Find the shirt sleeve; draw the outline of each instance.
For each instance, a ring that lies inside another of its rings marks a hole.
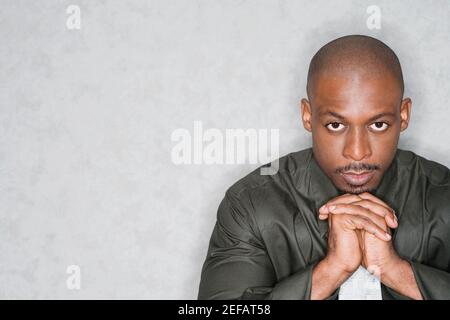
[[[202,269],[198,299],[248,299],[255,300],[288,299],[292,300],[310,299],[312,272],[314,265],[310,265],[285,278],[278,282],[274,269],[258,230],[248,209],[251,205],[238,200],[235,196],[227,192],[219,206],[216,223],[210,241],[207,256]]]
[[[420,291],[424,300],[450,300],[450,273],[445,271],[412,261],[410,261],[417,284]]]
[[[408,260],[412,268],[415,279],[420,292],[424,300],[450,300],[450,273],[414,261]],[[389,287],[385,286],[385,288],[391,296],[392,299],[399,300],[412,300],[411,298],[401,294]]]
[[[432,237],[439,240],[441,243],[439,250],[440,254],[433,257],[434,263],[438,263],[441,267],[437,268],[431,261],[427,263],[426,258],[419,261],[412,259],[408,259],[413,271],[414,276],[418,287],[422,295],[422,298],[426,300],[450,300],[450,267],[449,263],[450,247],[448,243],[448,234],[450,226],[448,217],[450,212],[450,187],[449,183],[450,179],[450,171],[445,167],[442,171],[438,170],[436,174],[442,177],[442,183],[430,186],[427,192],[425,207],[427,210],[428,217],[434,217],[434,220],[426,220],[426,223],[431,226],[429,232],[424,235],[428,238],[427,244],[431,247],[430,240]]]

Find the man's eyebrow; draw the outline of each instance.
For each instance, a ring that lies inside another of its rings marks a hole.
[[[340,115],[339,114],[332,111],[323,111],[325,112],[321,112],[320,115],[321,116],[331,115],[332,116],[338,118],[342,120],[345,120],[345,117]]]
[[[370,122],[378,119],[384,117],[395,117],[396,115],[395,113],[389,112],[384,112],[370,118],[369,121]],[[320,113],[321,116],[330,115],[339,119],[344,120],[345,120],[345,117],[335,112],[331,111],[327,111]]]
[[[391,112],[383,112],[385,113],[381,113],[369,119],[369,122],[372,121],[376,120],[383,117],[396,117],[396,114]]]

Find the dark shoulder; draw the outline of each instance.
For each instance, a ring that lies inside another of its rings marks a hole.
[[[444,165],[428,159],[413,152],[404,150],[399,150],[398,155],[398,164],[400,165],[400,169],[411,171],[407,174],[417,175],[423,190],[426,203],[426,208],[431,211],[439,212],[448,217],[450,216],[450,169]]]
[[[262,174],[261,169],[270,167],[274,167],[274,163],[264,164],[237,181],[227,189],[227,194],[239,198],[243,193],[252,192],[256,192],[260,189],[279,184],[283,184],[286,179],[290,179],[303,173],[308,166],[312,156],[312,149],[310,148],[290,153],[277,159],[278,161],[278,170],[276,170],[274,174]]]
[[[397,154],[397,162],[401,168],[399,169],[413,170],[423,178],[427,180],[430,185],[435,186],[450,187],[450,169],[444,165],[432,160],[430,160],[411,151],[406,150],[398,149]]]

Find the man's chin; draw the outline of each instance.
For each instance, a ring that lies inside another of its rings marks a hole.
[[[355,185],[348,184],[338,187],[339,191],[342,193],[356,194],[360,194],[366,192],[372,193],[372,192],[376,189],[368,185],[361,185],[359,186]]]

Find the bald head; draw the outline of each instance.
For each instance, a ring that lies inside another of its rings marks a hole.
[[[310,100],[313,96],[316,82],[323,76],[328,77],[338,76],[351,77],[375,77],[390,74],[394,78],[403,97],[404,85],[401,67],[398,58],[392,49],[382,42],[372,37],[360,35],[350,35],[333,40],[322,47],[314,56],[311,61],[309,68],[307,82],[307,93]]]

